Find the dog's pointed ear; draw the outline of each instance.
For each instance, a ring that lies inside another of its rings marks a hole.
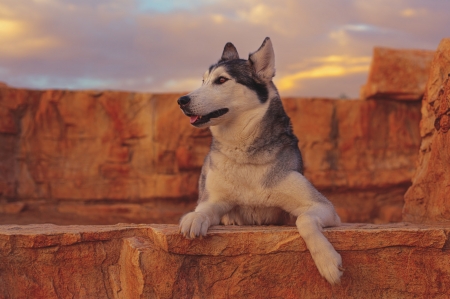
[[[232,43],[228,42],[225,46],[220,60],[218,61],[220,62],[224,61],[231,60],[239,59],[239,55],[236,48],[235,47]]]
[[[249,62],[253,67],[258,77],[263,80],[267,82],[271,81],[275,74],[275,57],[274,52],[270,38],[266,37],[259,49],[255,52],[251,53],[249,56]]]

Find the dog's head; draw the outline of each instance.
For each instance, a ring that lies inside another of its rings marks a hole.
[[[200,127],[205,127],[217,125],[231,120],[236,113],[244,113],[258,107],[267,102],[272,79],[275,74],[274,61],[274,52],[270,38],[266,38],[260,47],[256,52],[250,54],[248,60],[240,59],[237,51],[235,47],[232,43],[227,43],[224,48],[222,55],[219,61],[213,65],[204,73],[202,86],[196,90],[178,99],[178,103],[185,114],[190,117],[190,122],[193,126]]]

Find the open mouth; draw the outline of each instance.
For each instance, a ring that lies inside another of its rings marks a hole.
[[[202,116],[196,115],[192,115],[188,114],[187,116],[189,116],[191,125],[198,126],[205,123],[209,122],[212,118],[217,118],[227,113],[230,110],[227,108],[223,108],[214,111],[206,115]]]

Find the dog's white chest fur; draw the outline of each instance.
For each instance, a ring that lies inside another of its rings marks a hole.
[[[236,205],[267,206],[263,200],[267,195],[269,190],[263,187],[263,179],[268,170],[268,164],[250,164],[247,157],[247,163],[239,163],[239,160],[244,160],[247,155],[238,149],[233,152],[229,150],[230,157],[218,152],[212,152],[210,156],[211,160],[211,164],[208,171],[205,188],[210,194],[212,201],[216,194],[225,197],[222,199]]]

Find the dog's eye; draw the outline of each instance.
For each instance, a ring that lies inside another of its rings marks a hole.
[[[220,77],[216,79],[215,83],[218,84],[222,84],[229,80],[229,79],[224,77]]]

